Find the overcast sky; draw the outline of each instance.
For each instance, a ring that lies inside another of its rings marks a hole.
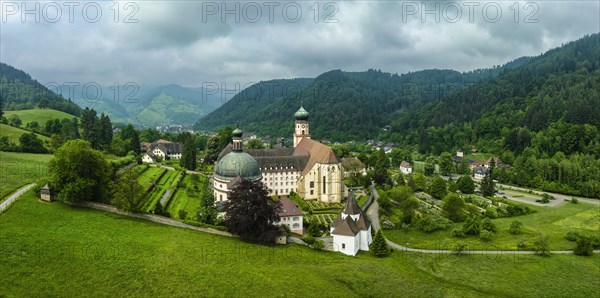
[[[582,36],[600,31],[600,1],[438,1],[268,1],[228,1],[225,8],[222,1],[206,2],[195,1],[49,2],[14,2],[2,0],[0,31],[0,60],[26,71],[41,82],[96,82],[103,84],[135,82],[140,85],[178,84],[190,87],[198,87],[207,82],[246,83],[277,78],[313,77],[332,69],[361,71],[373,68],[392,73],[401,73],[433,68],[454,69],[464,71],[498,65],[524,55],[536,55]]]

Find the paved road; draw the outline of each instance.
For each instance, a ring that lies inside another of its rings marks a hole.
[[[392,249],[402,251],[422,253],[437,254],[451,254],[455,252],[451,250],[439,250],[419,249],[403,246],[386,239],[386,241]],[[536,253],[533,251],[519,251],[505,250],[487,251],[467,250],[462,253],[465,254],[502,254],[509,255],[532,254]],[[372,227],[374,232],[380,229],[378,212],[379,206],[376,200],[375,200],[366,212],[370,219],[372,223]],[[563,251],[551,251],[552,254],[571,254],[574,252],[569,250],[567,251],[561,250]],[[373,186],[371,189],[373,194],[374,194],[378,197],[377,191]],[[600,253],[600,250],[594,250],[594,253]]]
[[[24,193],[31,189],[31,188],[35,186],[34,182],[25,186],[18,190],[3,202],[0,205],[0,212],[5,210],[8,206]]]
[[[572,196],[550,192],[533,190],[525,188],[514,186],[497,183],[496,185],[499,187],[502,187],[506,189],[511,189],[526,192],[532,191],[534,195],[535,194],[541,196],[541,195],[546,194],[550,195],[556,198],[557,199],[553,201],[558,201],[558,203],[562,202],[565,200],[569,200],[573,197],[577,198],[578,201],[593,204],[600,205],[600,200],[596,199],[578,197],[576,196]],[[524,195],[526,195],[522,193],[518,194]]]

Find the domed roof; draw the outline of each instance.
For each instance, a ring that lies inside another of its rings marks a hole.
[[[233,130],[232,135],[234,137],[242,137],[243,133],[241,129],[237,128]]]
[[[308,120],[309,114],[305,109],[301,106],[299,110],[295,113],[295,116],[296,120]]]
[[[234,151],[227,154],[218,161],[215,170],[215,176],[229,180],[238,176],[247,180],[254,180],[261,179],[262,175],[257,162],[252,156],[244,152],[238,152]]]

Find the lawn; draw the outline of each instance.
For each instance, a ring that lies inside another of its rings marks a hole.
[[[174,296],[243,296],[348,297],[369,296],[392,297],[488,297],[492,296],[533,297],[597,297],[600,293],[600,255],[581,257],[569,255],[555,255],[550,257],[524,256],[472,256],[430,255],[395,252],[390,257],[381,259],[362,252],[356,257],[348,257],[338,253],[318,252],[299,245],[274,246],[268,247],[245,243],[237,239],[171,227],[94,210],[68,207],[60,202],[48,203],[38,202],[30,191],[15,203],[0,219],[0,296],[12,297],[93,296],[112,297],[135,296],[169,297]]]
[[[154,210],[158,202],[159,202],[166,190],[170,188],[172,182],[176,177],[178,172],[170,170],[167,170],[156,183],[156,185],[152,191],[148,194],[146,198],[143,202],[142,209],[143,211],[148,212]]]
[[[145,171],[138,177],[138,180],[143,187],[144,187],[144,190],[148,190],[151,186],[166,170],[161,168],[150,167]]]
[[[430,233],[426,233],[413,229],[405,232],[400,229],[385,231],[386,237],[399,244],[406,245],[416,248],[447,249],[452,247],[455,242],[463,242],[468,244],[470,249],[499,250],[516,250],[519,239],[526,239],[526,249],[530,249],[537,235],[541,233],[550,237],[550,249],[555,250],[572,250],[575,246],[575,242],[571,242],[565,239],[566,232],[577,231],[584,234],[600,233],[600,206],[582,203],[576,204],[565,202],[553,207],[545,207],[529,206],[538,212],[531,214],[505,218],[499,218],[493,220],[497,227],[498,231],[492,241],[486,242],[475,236],[468,236],[464,238],[451,237],[452,229],[462,224],[453,224],[446,230]],[[513,235],[508,232],[510,226],[513,221],[521,221],[524,225],[524,233],[520,235]]]
[[[11,193],[22,186],[48,176],[48,170],[47,166],[49,161],[54,157],[50,154],[34,154],[26,153],[4,152],[0,152],[0,201],[2,201]]]
[[[10,143],[13,143],[18,145],[20,144],[19,139],[21,135],[26,133],[30,133],[30,131],[29,131],[4,124],[0,124],[0,136],[7,136]],[[36,136],[43,142],[50,141],[50,138],[46,136],[39,134],[36,133]]]
[[[42,128],[45,124],[47,120],[59,119],[61,120],[65,118],[70,119],[79,117],[61,111],[50,109],[42,109],[36,108],[32,109],[13,111],[5,111],[5,116],[8,120],[13,115],[17,115],[21,119],[23,127],[29,122],[36,121]]]

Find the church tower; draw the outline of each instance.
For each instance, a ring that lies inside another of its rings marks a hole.
[[[294,141],[294,149],[298,145],[303,138],[307,138],[310,139],[309,126],[308,122],[307,122],[309,114],[305,109],[301,106],[299,110],[294,115],[296,119],[295,124],[295,132],[293,137]]]

